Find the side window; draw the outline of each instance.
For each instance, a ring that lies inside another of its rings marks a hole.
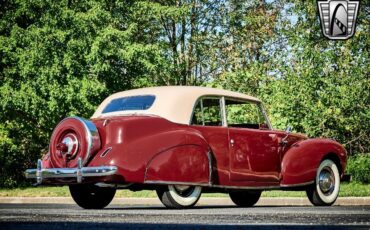
[[[242,101],[226,99],[226,106],[227,122],[229,127],[234,127],[247,128],[258,129],[261,127],[267,127],[265,119],[261,110],[257,103]]]
[[[220,105],[220,99],[218,98],[204,98],[200,100],[199,99],[198,103],[195,108],[194,111],[191,124],[195,125],[214,126],[222,126],[222,115]]]
[[[202,109],[202,102],[203,101],[199,100],[194,110],[192,119],[191,124],[194,125],[204,125],[203,115],[201,114],[203,114]]]

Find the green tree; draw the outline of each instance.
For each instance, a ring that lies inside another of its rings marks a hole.
[[[220,64],[214,59],[217,57],[215,43],[220,37],[220,31],[219,31],[223,13],[225,13],[225,2],[212,0],[208,1],[204,0],[173,0],[169,1],[139,1],[136,3],[138,10],[132,16],[132,21],[136,21],[142,32],[139,38],[150,44],[158,44],[161,52],[166,61],[162,63],[162,68],[157,68],[157,75],[152,79],[156,85],[198,85],[210,80],[210,76],[217,71]]]
[[[277,50],[274,56],[276,60],[275,79],[270,86],[273,96],[265,98],[271,106],[270,110],[276,127],[283,128],[290,123],[297,131],[305,133],[312,137],[327,137],[336,139],[344,145],[350,154],[370,152],[370,107],[369,53],[369,39],[368,35],[369,19],[366,13],[369,7],[362,3],[359,13],[357,24],[357,31],[354,37],[345,41],[331,41],[323,37],[318,18],[316,2],[311,2],[303,4],[299,1],[293,1],[292,5],[287,9],[287,16],[293,16],[296,20],[280,21],[285,24],[280,31],[281,35],[286,38],[286,48]]]
[[[230,2],[230,12],[226,17],[228,24],[225,29],[228,43],[227,51],[221,53],[222,61],[228,65],[216,78],[213,85],[251,94],[260,97],[267,105],[274,128],[284,129],[288,125],[292,125],[295,131],[305,133],[312,137],[326,137],[333,138],[344,144],[350,154],[370,152],[369,144],[370,138],[370,94],[369,61],[369,41],[368,30],[369,26],[368,7],[366,3],[362,3],[359,11],[357,31],[354,37],[346,41],[331,41],[323,37],[319,22],[316,1],[303,2],[304,1],[258,1],[246,2],[242,1]]]
[[[137,6],[134,2],[106,1],[29,1],[15,0],[2,2],[0,18],[0,142],[0,185],[12,186],[23,177],[23,170],[38,158],[47,150],[49,137],[53,129],[60,120],[67,116],[74,115],[89,117],[102,99],[113,92],[119,91],[143,84],[150,84],[149,76],[153,75],[155,66],[161,62],[162,58],[156,44],[145,43],[136,36],[140,33],[137,23],[129,20],[131,15],[136,11]]]

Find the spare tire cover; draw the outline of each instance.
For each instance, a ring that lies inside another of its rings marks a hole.
[[[57,125],[52,134],[50,141],[49,150],[51,162],[54,168],[73,168],[77,167],[78,163],[78,158],[81,158],[83,166],[85,165],[91,156],[97,152],[101,148],[101,143],[98,131],[94,123],[88,120],[78,117],[68,117],[63,120]]]

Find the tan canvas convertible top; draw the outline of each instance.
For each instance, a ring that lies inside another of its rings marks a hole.
[[[164,86],[162,87],[153,87],[136,89],[115,93],[104,100],[97,109],[91,118],[99,118],[111,116],[138,114],[154,115],[159,116],[176,123],[185,124],[189,124],[193,111],[194,105],[200,97],[207,96],[223,96],[247,100],[256,102],[260,102],[260,100],[254,97],[243,94],[221,89],[203,87],[185,86]],[[112,112],[103,114],[102,112],[107,105],[114,99],[124,97],[139,96],[142,95],[154,95],[156,98],[152,106],[146,110],[135,110]]]

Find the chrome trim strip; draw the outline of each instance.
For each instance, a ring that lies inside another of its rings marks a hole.
[[[207,183],[198,183],[186,182],[182,182],[166,181],[160,181],[162,180],[155,181],[151,180],[148,180],[144,181],[144,184],[155,184],[172,185],[182,185],[199,186],[209,186],[209,184]]]
[[[184,185],[201,186],[218,188],[222,188],[241,189],[254,189],[258,190],[265,189],[278,189],[281,187],[279,186],[271,186],[259,187],[241,186],[228,186],[214,185],[210,185],[206,183],[200,183],[184,182],[166,181],[158,181],[148,180],[150,181],[146,181],[143,183],[150,184],[155,184],[174,185]]]
[[[102,158],[106,156],[112,149],[112,147],[108,147],[106,150],[101,153],[100,157]]]
[[[288,185],[268,186],[231,186],[215,185],[203,183],[182,182],[174,181],[160,181],[162,180],[157,181],[149,180],[144,182],[144,184],[153,184],[172,185],[184,185],[197,186],[201,186],[215,188],[235,189],[257,190],[274,190],[284,188],[295,187],[299,187],[309,185],[315,182],[313,181],[312,181],[305,183],[293,185]]]
[[[201,98],[200,102],[201,108],[202,122],[203,127],[205,125],[204,116],[204,112],[203,101]]]
[[[270,130],[273,130],[273,128],[268,116],[268,115],[263,104],[262,103],[261,101],[259,104],[258,102],[258,106],[260,110],[261,112],[262,110],[263,116],[264,116],[268,126]]]
[[[37,169],[27,169],[25,172],[25,177],[28,179],[37,179],[37,184],[41,184],[44,179],[51,178],[76,178],[77,182],[81,184],[83,177],[91,177],[108,176],[113,175],[117,172],[118,168],[115,166],[110,166],[88,167],[82,167],[82,162],[79,158],[78,168],[42,168],[41,164],[39,168],[39,163]],[[41,160],[37,161],[41,162]]]
[[[222,126],[224,127],[228,127],[227,120],[226,109],[226,105],[225,98],[223,95],[220,100],[221,113],[223,114],[221,114],[222,118]]]
[[[214,187],[218,188],[235,189],[240,189],[257,190],[267,190],[278,189],[281,187],[279,186],[229,186],[215,185],[211,186]]]
[[[211,151],[209,150],[207,154],[209,166],[209,183],[210,187],[212,185],[213,177],[213,157]]]
[[[316,182],[314,181],[310,181],[308,182],[297,184],[290,185],[286,184],[281,184],[280,187],[285,188],[297,187],[301,187],[313,184]]]
[[[111,184],[99,182],[99,183],[94,184],[99,187],[107,187],[121,189],[127,188],[131,186],[132,184],[133,186],[133,183],[125,184]]]

